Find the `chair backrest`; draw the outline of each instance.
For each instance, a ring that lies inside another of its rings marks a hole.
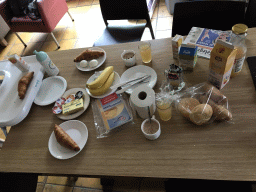
[[[256,27],[256,0],[249,0],[249,1],[246,12],[245,17],[245,23],[248,27],[253,28],[251,27]]]
[[[134,19],[145,19],[148,23],[150,20],[147,5],[146,0],[100,0],[100,5],[102,14],[104,21],[107,26],[107,20],[115,20]]]
[[[245,8],[246,2],[228,1],[197,1],[193,2],[184,2],[176,3],[174,9],[172,35],[173,38],[176,34],[183,35],[187,35],[193,26],[197,27],[213,29],[220,30],[230,30],[234,24],[240,23],[244,23],[245,12]]]

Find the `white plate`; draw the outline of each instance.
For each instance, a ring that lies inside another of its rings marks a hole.
[[[75,64],[78,70],[79,69],[81,71],[91,71],[97,69],[99,67],[105,62],[106,58],[106,52],[102,49],[98,47],[95,47],[91,48],[88,49],[98,51],[103,51],[104,53],[104,55],[95,60],[99,61],[98,62],[98,65],[97,66],[92,68],[88,67],[82,68],[84,67],[80,67],[80,62],[75,62]],[[89,64],[89,61],[88,62]]]
[[[63,77],[59,76],[52,76],[43,80],[42,84],[34,101],[35,104],[42,106],[48,105],[55,102],[56,100],[62,96],[65,91],[67,86],[67,82],[66,81]]]
[[[100,96],[95,96],[91,94],[88,88],[86,88],[87,93],[92,97],[95,98],[102,98],[107,96],[115,92],[117,88],[113,89],[108,88],[110,89],[104,94]],[[118,84],[120,81],[120,77],[118,73],[116,72],[114,72],[115,74],[114,80],[111,86]],[[88,79],[87,84],[93,81],[94,81],[95,77],[95,74],[93,75]]]
[[[73,151],[60,145],[57,141],[55,136],[54,131],[52,133],[49,139],[48,146],[50,152],[52,156],[58,159],[68,159],[73,157],[79,153],[82,150],[86,143],[88,138],[88,130],[85,124],[80,121],[76,120],[69,120],[71,121],[67,121],[59,125],[77,144],[80,148],[80,151]]]
[[[75,94],[79,91],[82,91],[84,95],[84,109],[77,112],[69,115],[57,114],[57,117],[63,120],[68,120],[76,118],[82,114],[83,114],[83,113],[88,107],[90,102],[90,98],[88,94],[85,89],[79,88],[75,88],[71,89],[65,92],[62,96],[62,97],[66,98],[68,95]]]
[[[120,83],[127,81],[134,78],[140,74],[137,73],[144,73],[148,75],[151,75],[150,81],[148,83],[144,83],[147,85],[152,88],[154,87],[157,81],[157,75],[155,71],[155,70],[150,67],[143,65],[139,65],[130,68],[123,73],[120,80]],[[133,90],[141,84],[137,84],[135,85],[134,85],[129,89],[126,91],[125,92],[129,94],[131,94]]]

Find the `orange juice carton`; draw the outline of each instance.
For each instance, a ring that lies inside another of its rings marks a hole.
[[[219,89],[222,89],[228,82],[229,81],[233,65],[237,53],[237,49],[236,48],[235,50],[233,45],[227,42],[225,42],[221,40],[217,40],[216,44],[211,52],[209,70],[209,76],[208,81]]]
[[[194,66],[195,67],[197,60],[197,53],[198,47],[196,45],[188,44],[182,44],[179,51],[179,61],[180,65],[183,69],[184,70],[193,70]]]
[[[184,40],[183,36],[176,34],[174,38],[173,36],[172,43],[173,57],[174,59],[178,59],[179,50],[181,45]]]

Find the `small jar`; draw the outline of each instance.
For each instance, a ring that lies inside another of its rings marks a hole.
[[[242,69],[246,55],[247,49],[245,41],[246,39],[248,27],[244,24],[237,24],[232,27],[231,42],[237,51],[236,57],[234,62],[231,74],[231,77],[234,77],[240,73]]]

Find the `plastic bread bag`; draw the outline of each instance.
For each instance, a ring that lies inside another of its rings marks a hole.
[[[110,95],[100,99],[94,99],[92,102],[92,106],[94,118],[94,122],[97,134],[97,138],[103,138],[109,136],[111,132],[117,128],[127,123],[133,123],[133,115],[131,109],[129,105],[128,100],[125,95],[114,93]]]
[[[211,123],[214,121],[219,121],[219,122],[223,121],[232,122],[232,114],[229,108],[228,101],[227,97],[220,92],[217,88],[212,85],[208,83],[202,83],[186,89],[182,92],[178,93],[175,102],[175,106],[177,110],[183,116],[192,122],[197,125],[202,125]]]

